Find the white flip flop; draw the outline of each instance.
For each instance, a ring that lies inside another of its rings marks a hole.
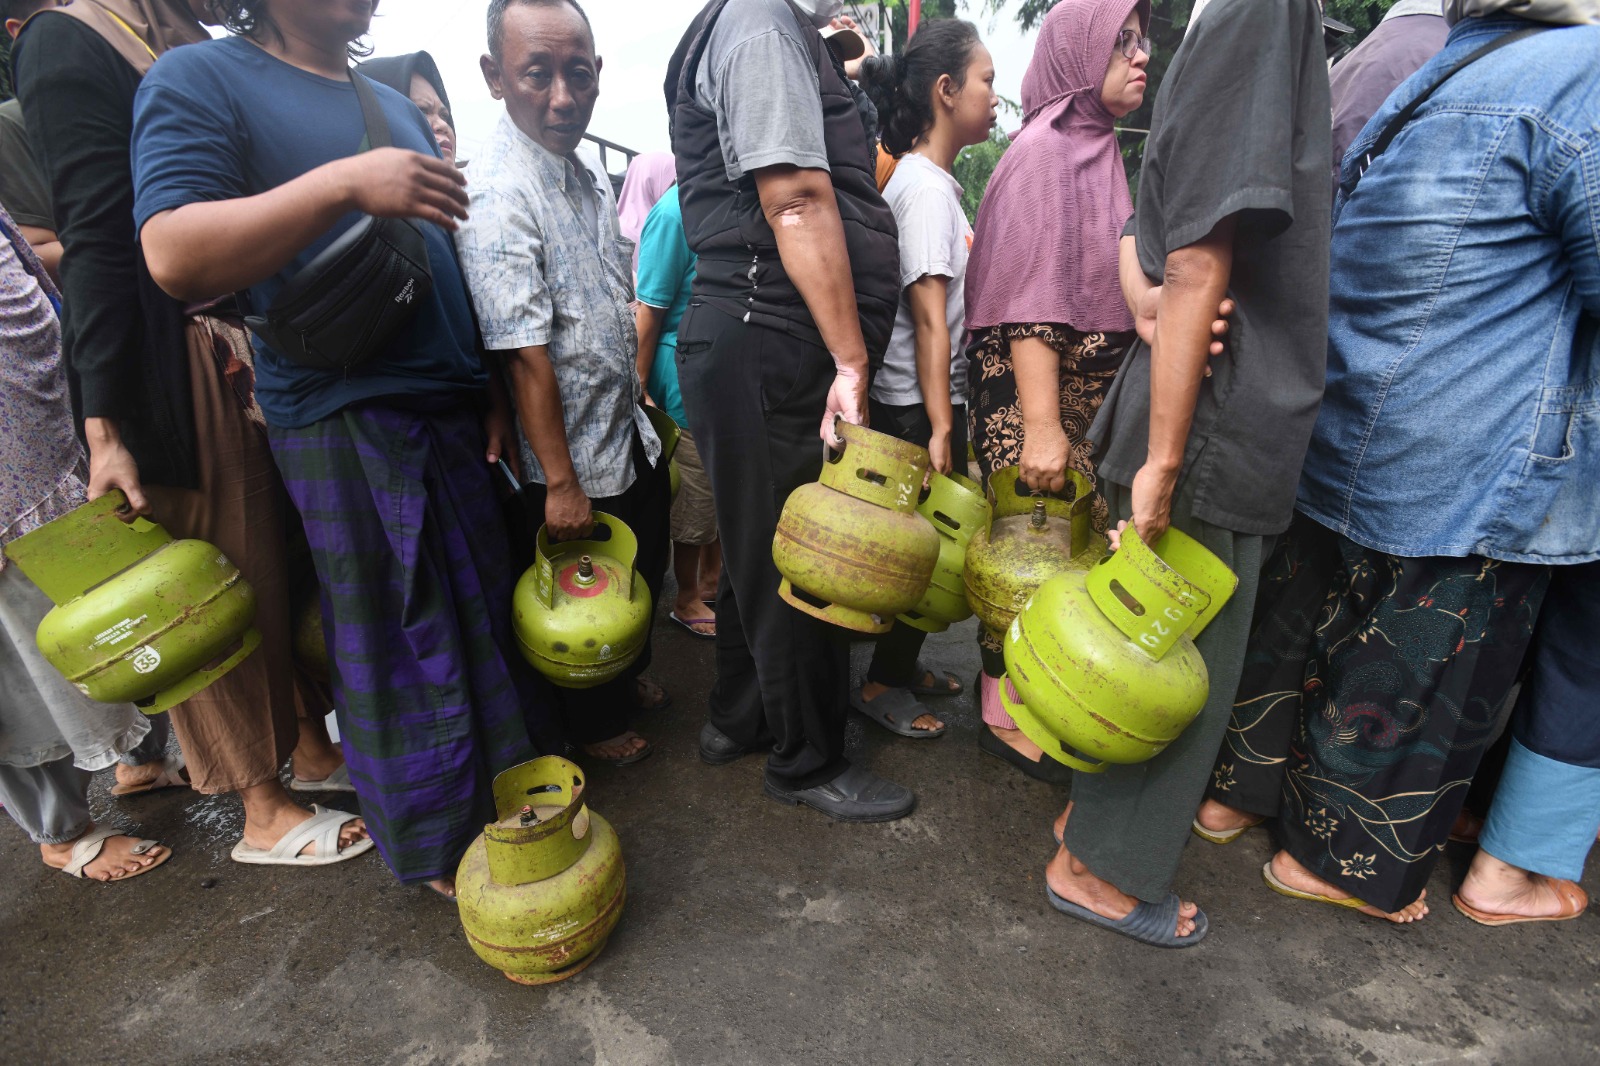
[[[234,861],[244,864],[311,867],[330,865],[356,857],[372,849],[375,843],[370,836],[341,850],[339,846],[340,831],[345,824],[360,817],[356,814],[312,805],[313,817],[287,833],[270,849],[255,848],[242,840],[232,848],[231,856]],[[308,855],[297,854],[310,843],[316,843],[316,854]]]
[[[121,829],[101,827],[93,830],[74,842],[70,860],[61,872],[77,879],[101,880],[85,876],[84,869],[99,857],[104,848],[105,841],[114,837],[126,835]],[[125,881],[150,871],[162,865],[173,853],[169,847],[165,853],[150,864],[120,877],[108,879],[101,883],[111,883]],[[158,841],[134,837],[135,844],[130,853],[141,857],[160,845]]]
[[[292,792],[308,793],[331,792],[348,792],[353,794],[356,790],[351,782],[347,763],[342,764],[326,778],[314,781],[308,781],[292,777],[289,787]]]

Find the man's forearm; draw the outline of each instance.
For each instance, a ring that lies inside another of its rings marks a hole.
[[[194,203],[153,216],[142,229],[141,240],[152,277],[169,294],[180,300],[203,300],[247,288],[276,273],[352,209],[352,198],[340,180],[337,164],[326,164],[266,193],[232,200]]]
[[[861,329],[844,230],[832,184],[825,171],[779,167],[757,172],[757,183],[764,212],[773,229],[784,268],[815,321],[824,343],[838,366],[866,374],[867,355]]]
[[[558,491],[579,486],[566,437],[560,388],[545,346],[539,345],[504,353],[504,361],[517,414],[525,437],[544,472],[548,489]]]
[[[1147,461],[1155,467],[1175,473],[1181,466],[1202,380],[1205,376],[1217,307],[1226,294],[1232,266],[1233,219],[1223,220],[1205,239],[1168,255],[1151,353],[1151,407]]]

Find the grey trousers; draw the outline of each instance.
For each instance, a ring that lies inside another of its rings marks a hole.
[[[30,767],[20,767],[0,764],[0,800],[9,816],[38,844],[62,844],[80,837],[89,827],[91,820],[87,796],[91,773],[75,766],[72,756]]]
[[[1230,719],[1246,652],[1260,571],[1276,538],[1239,534],[1195,519],[1190,512],[1191,499],[1181,491],[1174,503],[1171,525],[1199,541],[1237,574],[1240,584],[1228,604],[1195,642],[1209,671],[1210,689],[1206,705],[1184,733],[1157,757],[1145,763],[1109,767],[1099,774],[1075,773],[1071,793],[1074,805],[1065,836],[1065,847],[1099,877],[1143,901],[1160,902],[1170,893],[1190,830]],[[1131,516],[1129,489],[1103,480],[1101,486],[1113,523]]]

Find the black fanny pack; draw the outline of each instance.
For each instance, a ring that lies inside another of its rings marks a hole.
[[[246,325],[276,351],[294,363],[307,368],[346,374],[384,351],[410,321],[433,287],[425,240],[419,225],[411,220],[365,217],[337,238],[285,284],[263,316],[246,317]],[[387,122],[367,78],[353,70],[350,77],[362,109],[369,149],[391,146]]]

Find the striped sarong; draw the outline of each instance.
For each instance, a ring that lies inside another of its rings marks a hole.
[[[307,428],[270,430],[271,450],[304,523],[322,591],[323,618],[331,654],[338,721],[346,760],[370,832],[387,864],[403,883],[452,876],[468,845],[494,813],[489,784],[496,773],[559,743],[551,690],[518,658],[511,629],[512,574],[508,539],[484,457],[484,436],[479,416],[465,403],[442,411],[415,410],[377,403],[347,409]]]

